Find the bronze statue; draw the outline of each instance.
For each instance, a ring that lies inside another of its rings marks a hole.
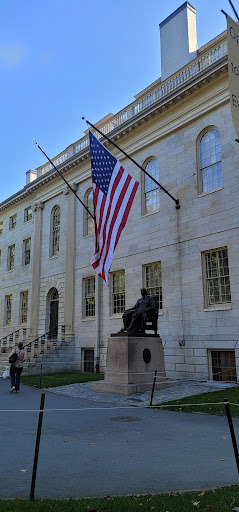
[[[157,335],[157,319],[158,307],[156,301],[153,297],[149,296],[146,289],[142,287],[141,292],[142,298],[137,301],[134,307],[125,311],[122,316],[124,326],[120,332],[137,333],[145,333],[146,325],[148,320],[152,320],[153,329]]]

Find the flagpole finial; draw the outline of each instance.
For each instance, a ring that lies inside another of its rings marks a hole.
[[[82,116],[82,120],[85,120],[84,116],[83,118]]]

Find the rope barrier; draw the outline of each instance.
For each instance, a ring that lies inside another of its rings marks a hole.
[[[123,410],[134,409],[132,410],[141,409],[151,409],[167,407],[180,407],[195,406],[224,405],[224,402],[206,403],[194,404],[196,403],[184,404],[169,404],[165,403],[159,405],[147,406],[148,405],[140,406],[123,406],[109,407],[83,408],[62,408],[44,409],[44,412],[60,412],[60,411],[64,412],[68,411],[73,412],[96,411],[107,410],[107,411],[123,409]],[[10,409],[0,409],[0,412],[39,412],[39,409],[14,409],[16,410]],[[239,406],[239,404],[234,404],[230,402],[230,405],[235,405]]]

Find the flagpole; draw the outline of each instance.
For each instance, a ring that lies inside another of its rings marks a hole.
[[[231,0],[229,0],[229,2],[231,6],[238,21],[239,21],[239,17],[235,8]]]
[[[156,180],[141,166],[130,156],[122,149],[116,144],[108,137],[95,126],[83,117],[81,118],[84,120],[101,135],[105,138],[113,145],[119,150],[129,159],[140,169],[166,193],[176,204],[176,209],[180,209],[179,199],[176,199]]]
[[[54,164],[41,147],[36,141],[36,144],[41,151],[48,160],[52,165],[57,172],[66,184],[74,194],[80,202],[85,209],[86,209],[88,213],[93,219],[94,221],[94,217],[87,207],[82,201],[74,190],[71,186],[63,176],[59,170],[58,170]]]

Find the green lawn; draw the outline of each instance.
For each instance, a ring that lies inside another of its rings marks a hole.
[[[235,485],[206,492],[202,491],[183,493],[175,493],[156,495],[150,495],[114,498],[109,497],[105,498],[84,499],[78,500],[73,499],[67,500],[36,500],[32,502],[24,500],[6,500],[0,501],[0,512],[98,512],[180,512],[203,512],[207,511],[216,512],[222,512],[239,511],[239,486]]]
[[[225,414],[224,398],[228,398],[230,405],[230,409],[232,416],[239,416],[239,387],[233,387],[231,388],[227,388],[223,390],[215,391],[187,397],[180,399],[167,402],[163,404],[163,408],[172,410],[188,412],[193,412],[213,414]],[[170,407],[170,405],[177,405],[177,407]],[[193,404],[191,405],[184,406],[184,404]],[[232,404],[237,404],[235,406]]]
[[[104,374],[82,373],[60,373],[58,374],[46,375],[42,375],[42,388],[55,387],[59,386],[64,385],[79,383],[83,383],[96,380],[104,380]],[[26,385],[35,387],[40,388],[40,375],[33,375],[31,376],[21,376],[21,382]]]

